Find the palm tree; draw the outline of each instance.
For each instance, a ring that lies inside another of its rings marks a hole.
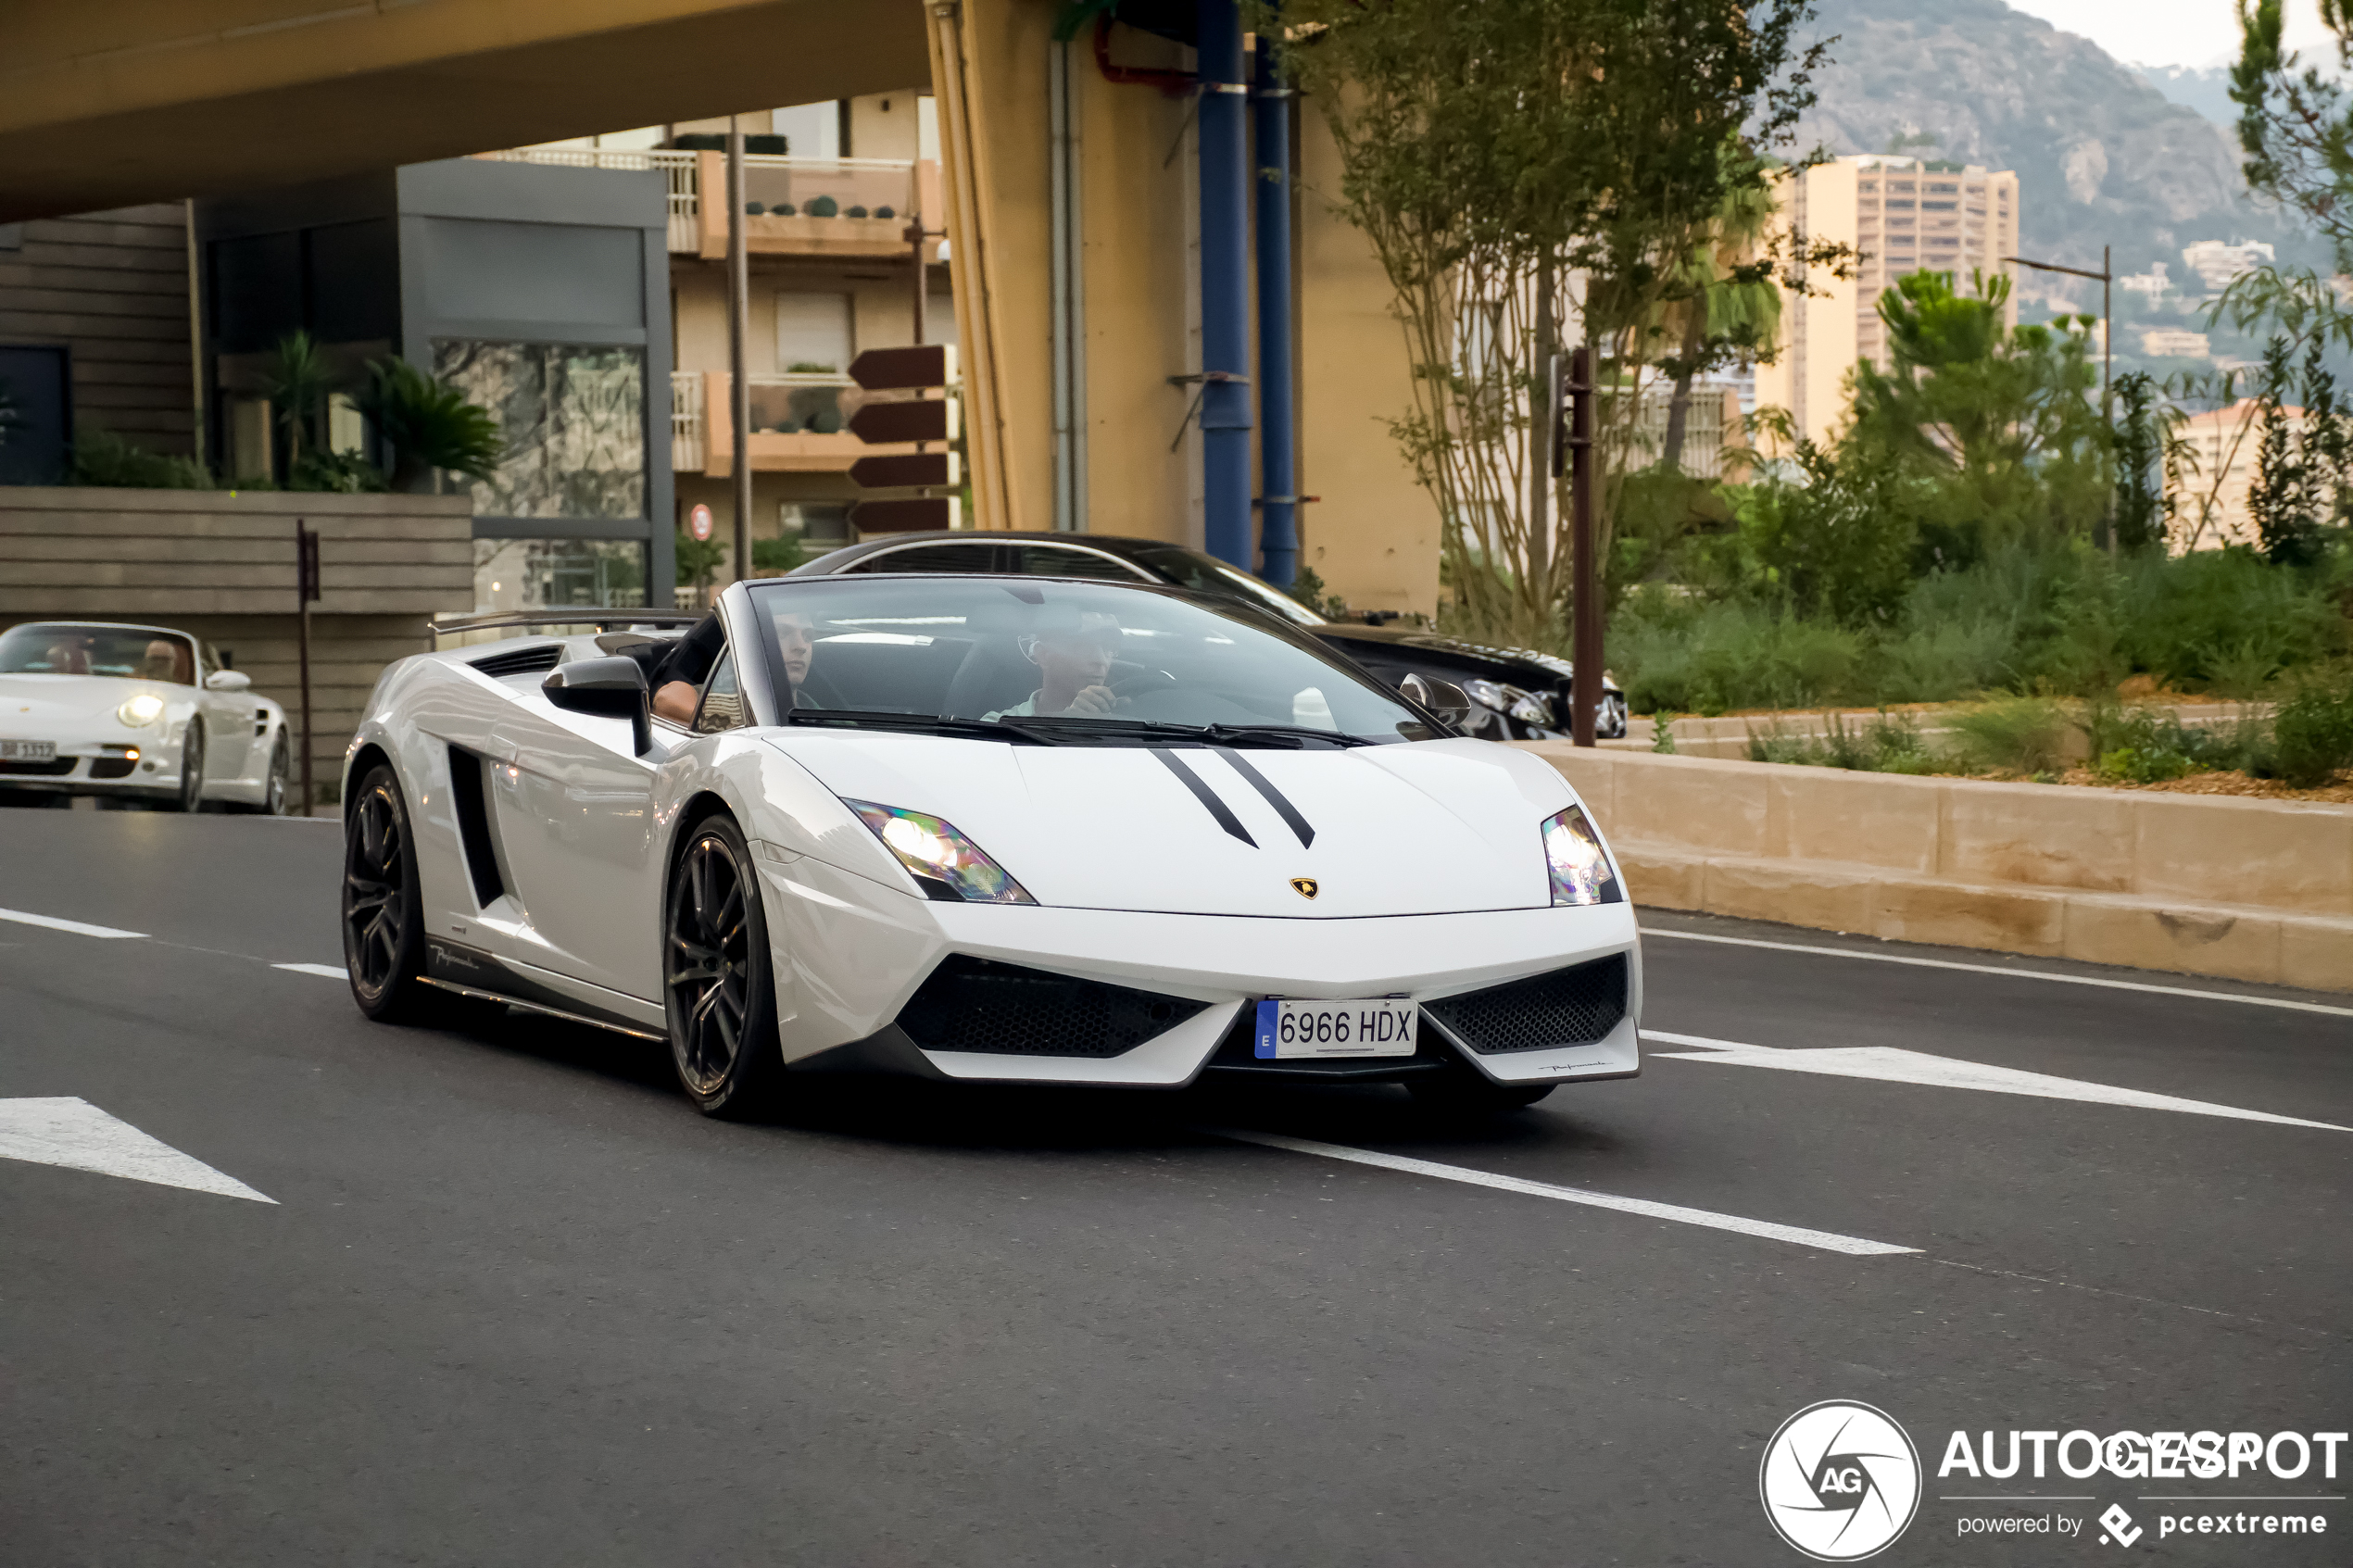
[[[302,458],[305,437],[313,433],[333,393],[342,384],[343,377],[328,355],[305,330],[283,335],[269,364],[261,371],[261,385],[288,436],[289,472]]]
[[[359,395],[359,407],[395,453],[391,487],[410,491],[436,468],[479,480],[491,480],[505,447],[496,419],[456,388],[394,357],[371,363],[369,383]]]
[[[1676,286],[1653,329],[1674,337],[1679,348],[1659,361],[1674,380],[1660,458],[1665,467],[1679,470],[1687,425],[1692,382],[1702,371],[1772,346],[1780,332],[1780,296],[1762,245],[1775,209],[1768,187],[1729,181],[1727,194],[1703,236],[1674,265]],[[1746,157],[1735,147],[1726,157]]]

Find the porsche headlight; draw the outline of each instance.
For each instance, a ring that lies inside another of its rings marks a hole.
[[[1527,723],[1548,728],[1556,727],[1551,701],[1547,695],[1529,692],[1516,685],[1479,679],[1469,679],[1461,683],[1463,690],[1477,703]]]
[[[939,900],[1034,905],[1037,901],[994,860],[950,824],[936,816],[873,803],[848,799],[847,803],[912,874],[927,896]]]
[[[1595,832],[1579,808],[1573,806],[1543,822],[1542,832],[1554,906],[1587,906],[1623,901],[1623,893]]]
[[[128,698],[115,710],[119,721],[127,726],[135,728],[144,727],[154,722],[163,712],[166,705],[162,699],[151,693],[142,692]]]

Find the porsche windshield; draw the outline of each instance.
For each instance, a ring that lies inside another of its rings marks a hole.
[[[49,673],[126,677],[184,684],[194,683],[194,658],[188,640],[165,632],[145,628],[64,623],[28,623],[0,633],[0,673]]]
[[[1224,738],[1254,734],[1273,744],[1357,744],[1431,738],[1435,733],[1416,711],[1301,633],[1290,633],[1248,608],[1168,590],[1046,580],[957,576],[953,578],[846,577],[780,581],[751,585],[775,691],[791,691],[795,722],[827,722],[827,712],[885,723],[895,715],[1001,725],[1035,735],[1104,736],[1189,731]]]

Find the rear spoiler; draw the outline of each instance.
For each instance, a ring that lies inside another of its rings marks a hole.
[[[702,613],[637,610],[598,612],[592,606],[575,608],[484,613],[436,618],[430,629],[436,649],[444,640],[496,630],[526,630],[571,626],[600,633],[624,629],[664,631],[688,628],[704,619]]]

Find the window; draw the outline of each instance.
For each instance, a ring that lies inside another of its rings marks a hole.
[[[861,559],[846,570],[857,572],[987,572],[995,570],[995,546],[991,544],[944,543],[887,549]]]
[[[741,727],[746,721],[731,650],[723,653],[706,684],[692,728],[698,733],[710,734]]]
[[[0,673],[41,673],[113,676],[187,685],[195,684],[196,671],[193,645],[183,636],[154,629],[95,624],[35,622],[18,625],[0,636]]]
[[[775,296],[776,362],[780,370],[789,373],[846,374],[854,351],[850,297],[845,294],[780,293]]]
[[[476,612],[562,607],[637,608],[646,605],[648,546],[640,541],[507,538],[474,540]]]
[[[645,516],[647,467],[644,419],[644,355],[638,348],[440,339],[434,343],[434,371],[495,416],[507,446],[492,480],[472,485],[477,517],[635,519]]]
[[[830,547],[849,543],[849,508],[846,504],[794,502],[787,501],[779,504],[779,526],[785,535],[798,535],[806,546]]]
[[[1091,550],[1051,545],[1026,545],[1017,547],[1015,571],[1022,573],[1124,582],[1148,581],[1146,575],[1116,559]]]

